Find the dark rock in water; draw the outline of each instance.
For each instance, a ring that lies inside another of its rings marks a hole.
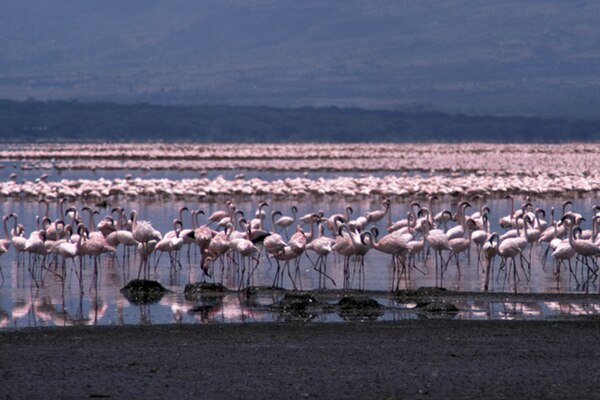
[[[290,293],[285,295],[283,300],[274,306],[284,311],[303,311],[309,309],[314,309],[320,307],[321,303],[316,300],[312,295],[305,293],[295,294],[297,293]]]
[[[432,302],[425,305],[421,308],[421,311],[432,313],[455,313],[460,311],[455,305],[451,303],[441,302]]]
[[[445,302],[433,301],[427,304],[426,304],[419,308],[418,315],[420,318],[429,319],[451,319],[455,317],[460,310],[454,304]]]
[[[344,297],[337,303],[338,313],[343,319],[350,320],[375,320],[384,314],[383,307],[374,299],[358,297]]]
[[[271,306],[271,310],[282,314],[283,319],[288,320],[298,320],[307,321],[313,319],[317,314],[328,311],[332,308],[328,304],[319,302],[316,298],[309,294],[305,293],[287,293],[281,301]]]
[[[162,286],[159,282],[148,280],[135,279],[127,283],[120,291],[129,302],[133,304],[150,304],[158,302],[169,290]]]
[[[441,287],[440,287],[420,287],[413,292],[418,295],[435,295],[446,294],[450,292],[445,288]]]
[[[207,297],[221,296],[230,290],[224,286],[220,283],[192,283],[186,285],[184,289],[184,295],[186,300],[191,301],[201,300]]]
[[[258,286],[248,286],[242,290],[242,294],[247,298],[249,298],[255,295],[262,293],[270,293],[280,291],[285,291],[285,289],[276,287]]]
[[[354,297],[344,297],[339,301],[337,305],[340,309],[344,310],[355,309],[353,310],[360,309],[376,309],[378,310],[384,308],[376,300],[368,298]]]

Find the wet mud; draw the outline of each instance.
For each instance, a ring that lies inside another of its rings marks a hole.
[[[570,398],[596,398],[597,384],[591,372],[600,368],[600,348],[597,344],[600,322],[490,321],[418,320],[397,322],[355,322],[332,324],[298,323],[248,324],[159,325],[153,326],[42,328],[0,331],[0,398],[21,399],[119,398],[140,399],[172,397],[213,399],[228,398],[328,399],[483,398],[489,399]]]

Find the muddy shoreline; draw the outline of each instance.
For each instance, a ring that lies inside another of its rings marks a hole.
[[[14,399],[37,398],[162,398],[176,396],[180,398],[473,398],[598,398],[594,373],[600,366],[600,321],[520,321],[468,321],[422,320],[418,321],[319,324],[303,323],[175,325],[99,327],[40,328],[0,331],[0,398]]]

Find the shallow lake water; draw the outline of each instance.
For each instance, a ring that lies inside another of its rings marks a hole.
[[[26,258],[18,262],[13,248],[0,258],[3,278],[0,288],[0,327],[7,328],[76,324],[105,325],[163,323],[260,322],[283,320],[289,317],[271,309],[270,305],[281,300],[284,292],[248,298],[235,290],[247,284],[235,264],[229,262],[222,273],[218,263],[214,264],[213,276],[206,281],[219,281],[233,292],[205,301],[189,301],[184,294],[185,285],[203,280],[198,251],[184,247],[176,263],[172,266],[167,254],[151,258],[151,277],[173,292],[167,294],[157,303],[149,305],[132,305],[119,291],[127,282],[138,277],[140,258],[133,254],[124,258],[124,250],[119,248],[116,257],[103,256],[98,267],[98,278],[94,278],[93,261],[87,259],[79,277],[79,262],[67,261],[64,280],[50,259],[46,261],[46,268]],[[532,252],[531,267],[517,268],[517,276],[499,268],[500,260],[496,258],[489,290],[495,293],[598,293],[598,280],[583,287],[580,283],[587,279],[586,271],[572,259],[573,275],[565,265],[558,277],[553,271],[552,259],[541,262],[543,249],[536,245]],[[462,301],[451,317],[469,319],[567,318],[581,316],[596,316],[600,314],[600,301],[494,301]],[[374,292],[373,296],[385,309],[376,319],[404,319],[421,317],[412,304],[399,302],[389,295],[392,288],[392,262],[390,256],[371,249],[365,257],[364,284],[360,283],[355,261],[351,261],[349,287]],[[482,292],[484,275],[473,244],[470,262],[464,255],[459,258],[461,269],[460,276],[454,260],[449,263],[442,282],[436,279],[434,254],[416,259],[416,268],[400,281],[400,289],[441,286],[450,290],[462,292]],[[289,216],[292,204],[298,206],[298,216],[322,210],[326,216],[343,211],[349,205],[353,207],[355,218],[367,211],[381,208],[381,198],[360,198],[349,201],[338,197],[309,198],[293,202],[256,197],[251,199],[230,199],[247,215],[253,216],[259,201],[269,201],[267,212],[278,209]],[[155,201],[118,199],[112,198],[109,205],[138,210],[140,219],[150,220],[156,229],[165,232],[172,229],[172,221],[179,216],[179,208],[200,209],[208,215],[217,210],[225,208],[225,198],[209,202]],[[320,276],[307,257],[303,255],[294,281],[285,273],[279,287],[319,292],[323,287]],[[16,212],[29,233],[35,225],[35,216],[43,214],[43,206],[32,200],[3,199],[0,203],[1,214]],[[250,278],[250,286],[272,286],[277,268],[276,262],[268,260],[262,252],[260,262]],[[333,254],[327,258],[327,272],[336,285],[326,279],[327,289],[343,289],[343,258]],[[497,220],[510,212],[510,203],[504,199],[490,199],[485,202],[491,209],[491,230],[502,233]],[[573,209],[587,217],[588,229],[595,198],[572,199]],[[391,208],[393,221],[406,217],[410,201],[393,200]],[[564,198],[532,199],[535,207],[561,209]],[[323,312],[306,318],[322,322],[344,321],[347,317],[334,312]],[[446,199],[435,205],[437,212],[443,208],[455,210],[457,201]],[[88,177],[123,177],[132,171],[113,171]],[[157,176],[178,179],[186,177],[186,173],[172,171],[172,176],[162,172],[154,172]],[[69,177],[86,178],[94,172],[69,171]],[[262,178],[279,179],[281,174],[269,173]],[[184,227],[191,227],[189,213],[185,213]],[[99,208],[100,217],[109,213],[111,208]],[[378,223],[379,232],[385,232],[385,220]],[[50,209],[51,216],[56,216],[56,203]],[[265,224],[269,230],[271,223],[267,217]],[[67,205],[80,207],[85,204],[75,203]],[[313,262],[317,256],[309,252]],[[515,199],[518,206],[524,199]],[[291,273],[295,275],[293,263]]]

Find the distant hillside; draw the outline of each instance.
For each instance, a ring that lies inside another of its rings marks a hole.
[[[5,142],[24,141],[131,141],[142,140],[217,142],[424,142],[432,141],[453,142],[474,141],[511,143],[516,142],[600,141],[600,120],[587,120],[556,118],[500,117],[474,117],[426,112],[414,113],[391,111],[334,108],[307,108],[285,109],[261,107],[223,106],[166,106],[143,104],[128,105],[105,103],[84,103],[60,101],[41,102],[0,100],[0,140]]]
[[[90,101],[147,102],[165,104],[203,104],[262,105],[274,107],[331,106],[412,111],[419,110],[469,114],[508,114],[556,116],[600,117],[600,2],[588,0],[506,0],[502,1],[454,0],[404,1],[390,0],[314,0],[292,1],[268,0],[126,0],[65,0],[61,1],[27,0],[3,3],[0,25],[0,98],[76,99]]]

